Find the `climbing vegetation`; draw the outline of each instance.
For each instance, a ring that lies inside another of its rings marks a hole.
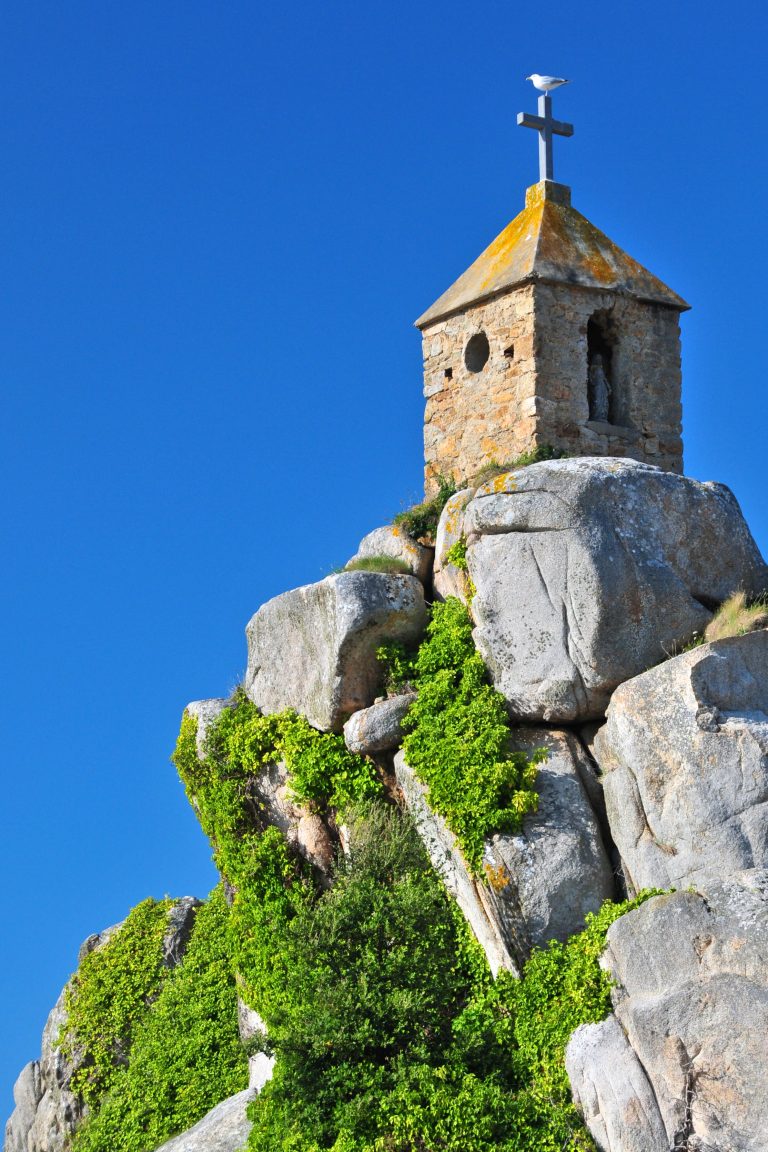
[[[428,631],[415,662],[415,679],[419,695],[403,721],[405,758],[428,789],[429,806],[445,818],[473,871],[480,873],[485,839],[494,832],[517,829],[524,815],[535,810],[538,800],[535,790],[536,767],[547,757],[542,749],[529,757],[521,752],[509,752],[510,726],[503,697],[488,682],[483,660],[473,645],[471,616],[465,606],[456,598],[449,598],[443,603],[434,605]]]
[[[277,1060],[274,1077],[251,1108],[250,1152],[546,1152],[594,1148],[571,1101],[564,1065],[564,1049],[571,1031],[581,1023],[602,1019],[610,1008],[608,979],[597,964],[609,924],[632,905],[606,905],[579,936],[534,954],[519,981],[504,973],[493,983],[482,954],[430,866],[408,819],[379,802],[354,822],[351,858],[341,861],[333,887],[305,908],[274,941],[287,959],[281,1002],[274,1002],[266,1023]]]
[[[264,717],[240,690],[207,735],[204,758],[197,757],[195,718],[185,714],[173,759],[212,846],[216,864],[233,889],[230,929],[236,967],[242,978],[244,996],[263,1016],[285,980],[285,958],[270,938],[312,902],[316,888],[309,866],[291,849],[278,829],[267,824],[257,785],[257,776],[269,765],[283,759],[288,770],[290,787],[296,798],[323,812],[331,807],[336,814],[381,792],[381,786],[373,763],[348,751],[340,735],[315,731],[304,718],[291,711]]]
[[[170,902],[147,899],[133,909],[122,926],[114,932],[105,944],[84,956],[77,972],[67,986],[64,1001],[67,1023],[57,1040],[64,1056],[79,1064],[71,1079],[71,1088],[90,1108],[110,1089],[118,1076],[132,1042],[135,1029],[158,994],[168,971],[163,964],[163,939],[166,932]]]
[[[208,903],[198,909],[190,941],[181,964],[174,968],[162,967],[162,942],[167,926],[168,902],[146,901],[131,913],[122,929],[103,947],[86,957],[71,987],[68,1028],[63,1043],[65,1050],[84,1048],[87,1060],[71,1086],[82,1094],[90,1107],[85,1122],[74,1135],[71,1152],[149,1152],[174,1134],[193,1126],[215,1103],[247,1086],[247,1060],[238,1037],[236,987],[227,931],[228,912],[221,888],[216,888]]]
[[[493,983],[482,953],[432,867],[407,815],[362,791],[345,804],[345,820],[350,831],[350,854],[338,857],[331,887],[321,888],[278,830],[263,823],[253,785],[254,773],[280,738],[278,718],[269,718],[270,730],[242,697],[223,713],[207,738],[204,758],[197,758],[195,721],[185,718],[175,758],[234,896],[229,920],[232,954],[245,996],[266,1021],[269,1046],[276,1056],[275,1076],[252,1106],[251,1152],[545,1152],[593,1147],[571,1102],[563,1062],[565,1044],[573,1027],[602,1017],[609,1008],[609,985],[597,962],[608,925],[625,907],[607,905],[580,936],[533,955],[521,982],[504,973]],[[468,615],[458,602],[446,602],[438,612],[417,660],[420,694],[433,678],[450,672],[455,695],[461,694],[469,651]],[[499,732],[487,746],[479,742],[481,766],[502,757],[504,744]],[[487,703],[476,722],[507,734],[506,721]],[[449,729],[447,761],[459,727]],[[471,745],[477,734],[466,724],[465,741]],[[339,785],[323,788],[321,804]],[[474,683],[475,695],[486,685],[480,676]],[[297,750],[291,762],[298,766],[303,753]]]

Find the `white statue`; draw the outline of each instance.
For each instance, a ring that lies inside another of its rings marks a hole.
[[[601,353],[596,353],[590,363],[588,377],[588,395],[590,410],[590,419],[605,422],[609,421],[609,410],[611,391],[611,386],[604,370],[603,359]]]

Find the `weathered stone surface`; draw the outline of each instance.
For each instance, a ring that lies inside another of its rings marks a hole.
[[[601,717],[616,686],[650,667],[689,641],[711,618],[710,608],[738,587],[757,594],[768,585],[768,573],[731,492],[721,485],[701,483],[631,461],[585,458],[543,462],[498,478],[479,490],[465,512],[469,570],[478,591],[471,606],[477,624],[475,638],[499,690],[506,696],[514,717],[565,723]]]
[[[426,585],[430,583],[434,554],[434,550],[415,541],[402,529],[396,525],[387,525],[374,530],[363,538],[356,553],[348,563],[373,557],[386,556],[408,565],[412,574]]]
[[[696,885],[707,890],[712,879],[721,879],[740,869],[768,866],[768,632],[762,631],[697,647],[620,686],[610,703],[606,725],[596,735],[595,752],[600,764],[611,831],[622,859],[627,882],[634,888]]]
[[[56,1043],[67,1019],[65,1008],[66,984],[49,1016],[43,1031],[40,1059],[25,1066],[14,1089],[15,1108],[6,1125],[4,1152],[64,1152],[72,1133],[82,1121],[84,1112],[81,1100],[68,1089],[72,1076],[81,1065],[83,1057],[76,1051],[71,1059],[67,1059]],[[172,967],[181,960],[188,941],[195,912],[201,902],[191,897],[185,897],[175,902],[170,911],[168,926],[163,943],[164,962]],[[89,936],[79,950],[78,963],[89,953],[105,945],[122,925],[117,924],[100,933]]]
[[[421,636],[427,619],[422,585],[415,577],[359,572],[345,572],[277,596],[262,606],[247,625],[248,663],[246,690],[250,699],[266,714],[293,707],[320,730],[340,732],[346,719],[354,712],[371,704],[377,695],[382,671],[374,653],[385,642],[414,643]]]
[[[6,1125],[4,1145],[4,1152],[28,1152],[27,1137],[33,1127],[36,1115],[43,1093],[40,1074],[40,1066],[36,1060],[27,1064],[19,1075],[13,1088],[14,1110]]]
[[[605,1152],[626,1152],[627,1148],[651,1152],[672,1147],[713,1152],[765,1152],[768,1142],[765,1121],[768,1108],[768,874],[764,869],[737,873],[724,884],[713,886],[707,897],[689,890],[657,897],[617,921],[609,930],[604,965],[615,984],[612,994],[615,1016],[648,1079],[665,1132],[665,1142],[629,1143],[621,1118],[626,1099],[615,1087],[618,1075],[603,1050],[585,1045],[580,1032],[575,1033],[566,1061],[591,1130]],[[657,1123],[650,1105],[645,1120]]]
[[[464,510],[474,494],[475,488],[465,488],[458,492],[447,501],[439,520],[436,537],[434,568],[434,590],[436,598],[442,599],[452,595],[467,603],[468,597],[468,584],[466,572],[447,561],[446,556],[450,549],[459,542],[464,534]]]
[[[536,787],[539,794],[538,812],[525,816],[520,834],[498,833],[487,842],[484,859],[487,880],[479,882],[471,876],[453,836],[442,818],[429,810],[424,789],[400,752],[394,760],[397,780],[434,865],[464,913],[484,950],[494,973],[503,966],[517,971],[535,945],[543,945],[550,939],[563,940],[583,927],[585,913],[597,910],[605,899],[614,896],[613,877],[596,820],[581,782],[578,764],[585,753],[572,733],[522,727],[514,732],[514,748],[530,755],[537,747],[546,747],[549,757],[539,768]]]
[[[401,723],[408,710],[416,697],[416,693],[408,692],[373,704],[369,708],[358,711],[344,724],[344,736],[347,747],[351,752],[363,755],[372,755],[399,747],[403,738]]]
[[[653,1091],[643,1068],[616,1017],[612,1014],[600,1023],[583,1025],[573,1033],[566,1050],[566,1068],[570,1080],[574,1101],[581,1111],[599,1149],[610,1152],[666,1152],[669,1144]]]
[[[161,1145],[157,1152],[239,1152],[244,1148],[251,1126],[246,1114],[248,1105],[254,1097],[254,1091],[249,1088],[223,1101],[209,1112],[192,1128]]]
[[[202,901],[194,897],[187,896],[176,900],[171,907],[168,916],[168,926],[163,939],[163,964],[167,967],[174,967],[181,963],[191,936],[195,921],[197,909],[202,905]]]

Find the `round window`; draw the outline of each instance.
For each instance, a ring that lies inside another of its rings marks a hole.
[[[481,372],[490,357],[490,347],[486,334],[481,331],[472,336],[466,346],[464,355],[465,365],[470,372],[475,373]]]

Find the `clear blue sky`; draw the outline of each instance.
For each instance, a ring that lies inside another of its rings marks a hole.
[[[41,1028],[85,936],[114,922],[147,895],[206,893],[215,881],[208,850],[168,761],[183,706],[190,699],[228,693],[245,668],[244,624],[265,598],[321,577],[348,558],[360,537],[420,493],[422,409],[420,343],[412,323],[519,210],[536,173],[536,137],[515,127],[516,112],[535,109],[529,71],[571,75],[573,84],[555,97],[556,116],[576,122],[575,138],[556,142],[556,177],[572,185],[575,206],[695,306],[683,319],[686,465],[689,474],[732,486],[764,551],[768,550],[765,486],[765,79],[766,10],[763,4],[510,2],[310,3],[6,0],[0,25],[0,370],[2,382],[3,808],[2,1109],[9,1113],[11,1084],[24,1062],[38,1054]]]

